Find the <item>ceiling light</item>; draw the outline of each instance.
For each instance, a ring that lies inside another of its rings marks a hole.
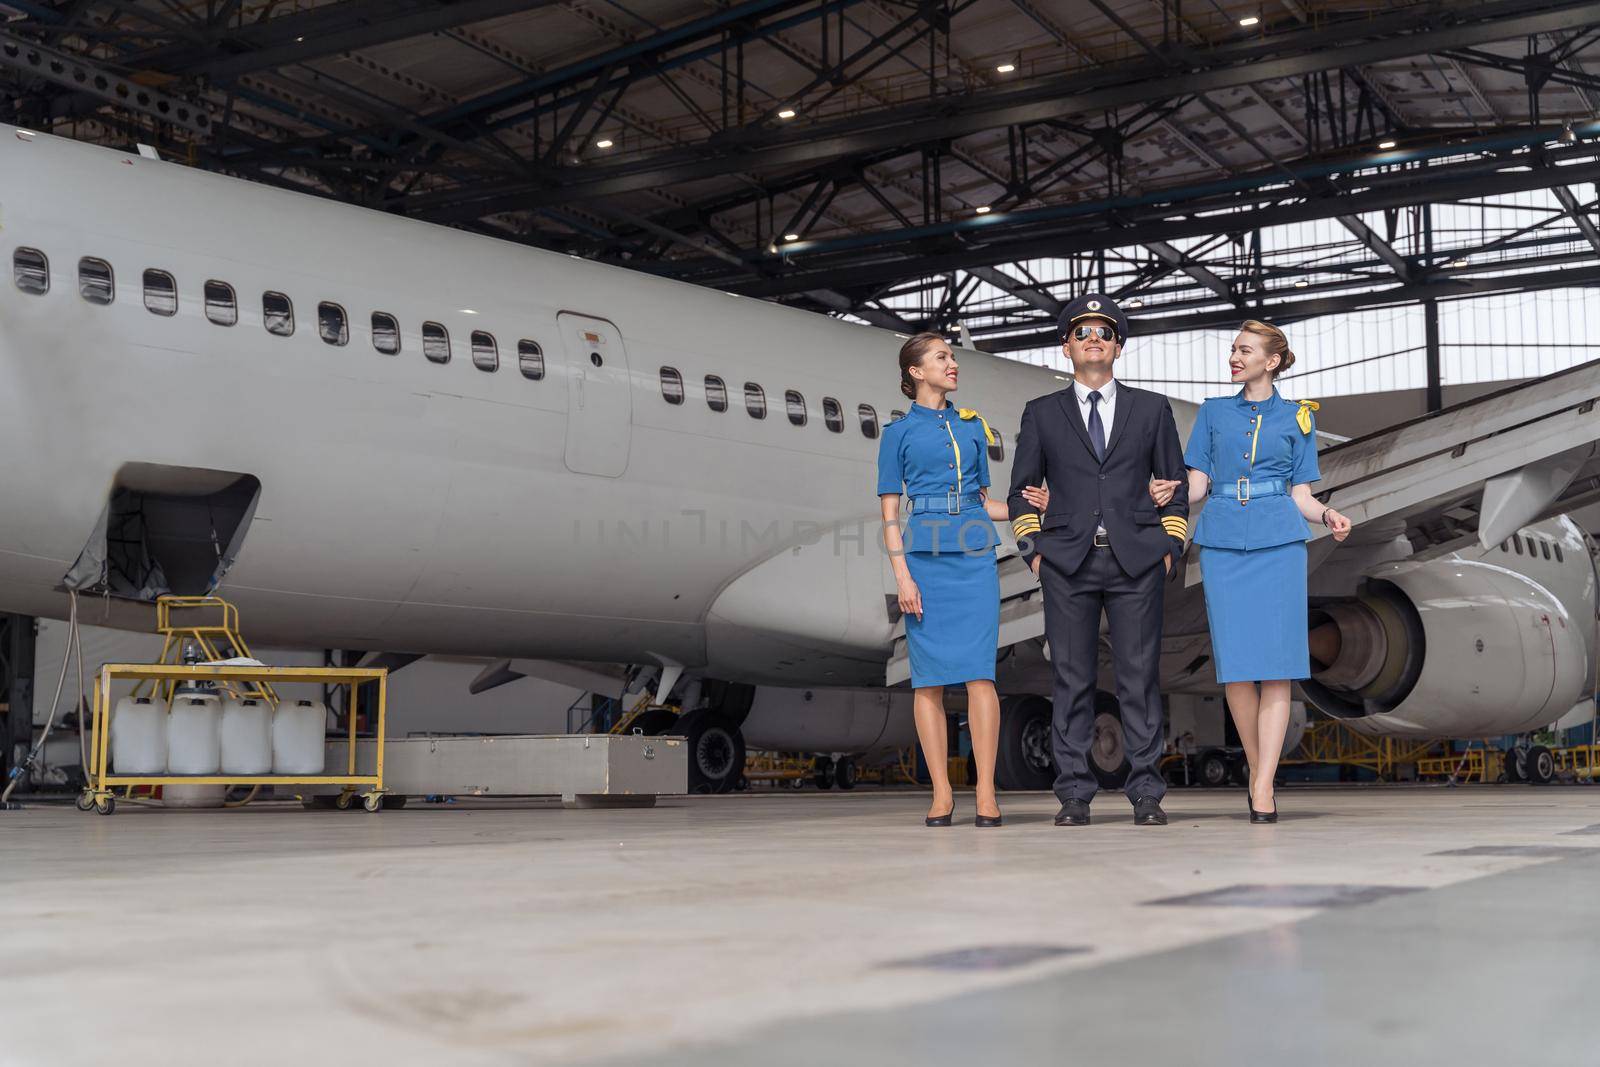
[[[1309,283],[1306,279],[1299,279],[1294,282],[1294,286],[1298,288],[1308,287]]]
[[[793,108],[785,108],[777,112],[777,116],[781,119],[787,120],[795,117],[797,113]]]
[[[1258,16],[1251,15],[1239,19],[1239,25],[1242,27],[1250,27],[1258,24],[1260,20]]]
[[[975,208],[976,214],[986,214],[991,211],[991,207],[987,205],[981,205]]]
[[[475,315],[479,313],[475,309],[467,308],[459,309],[461,314],[471,315]]]
[[[1468,266],[1468,260],[1464,258],[1459,258],[1449,262],[1448,266],[1452,268],[1464,268]]]
[[[1139,299],[1133,299],[1125,302],[1124,306],[1130,308],[1139,308],[1143,307],[1143,301]]]
[[[610,138],[603,138],[596,141],[595,146],[601,149],[608,149],[612,147],[614,143]]]
[[[1016,65],[1011,62],[1005,62],[996,67],[996,72],[1003,74],[1007,74],[1016,71]]]
[[[1391,139],[1379,142],[1378,148],[1382,150],[1390,150],[1396,147],[1397,142]]]
[[[784,235],[784,240],[790,242],[798,241],[800,239],[800,235],[795,233],[788,233]]]

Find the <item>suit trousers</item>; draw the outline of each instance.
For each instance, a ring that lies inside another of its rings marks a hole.
[[[1161,561],[1137,576],[1125,573],[1110,549],[1092,547],[1077,570],[1069,574],[1051,562],[1047,551],[1041,553],[1040,577],[1044,596],[1046,629],[1053,669],[1053,713],[1052,750],[1059,774],[1053,786],[1059,800],[1091,801],[1099,785],[1089,766],[1089,750],[1093,738],[1101,612],[1107,618],[1125,748],[1131,768],[1124,790],[1129,798],[1165,796],[1165,782],[1158,770],[1163,738],[1163,713],[1159,684],[1160,643],[1162,638],[1165,574]]]

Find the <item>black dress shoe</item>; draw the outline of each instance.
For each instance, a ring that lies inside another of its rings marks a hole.
[[[1090,817],[1089,804],[1085,801],[1073,799],[1064,803],[1055,817],[1054,822],[1056,826],[1084,826],[1090,824]]]
[[[926,817],[925,822],[926,827],[948,827],[952,825],[953,805],[952,808],[943,815]]]
[[[979,814],[975,817],[974,826],[981,828],[1001,827],[1003,816],[997,815],[992,817]]]
[[[1147,796],[1141,796],[1134,801],[1134,821],[1136,825],[1145,826],[1166,825],[1168,821],[1166,815],[1160,805],[1158,798]]]

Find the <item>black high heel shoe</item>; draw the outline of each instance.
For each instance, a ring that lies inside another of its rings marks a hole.
[[[992,817],[980,814],[976,815],[974,825],[980,828],[990,828],[1002,826],[1003,816],[997,815]]]
[[[1274,808],[1270,811],[1257,811],[1253,806],[1253,801],[1247,789],[1247,806],[1249,810],[1251,824],[1269,824],[1278,822],[1278,814],[1276,810],[1276,803],[1274,797]]]
[[[925,818],[925,825],[928,827],[947,827],[952,826],[954,805],[952,801],[951,809],[942,815],[936,816],[930,816]]]

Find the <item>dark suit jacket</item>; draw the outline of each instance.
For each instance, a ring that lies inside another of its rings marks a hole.
[[[1008,499],[1009,512],[1023,557],[1030,565],[1039,553],[1069,573],[1077,570],[1090,549],[1097,524],[1104,527],[1119,565],[1131,575],[1140,574],[1172,553],[1175,573],[1188,538],[1187,473],[1170,403],[1163,395],[1118,383],[1113,425],[1109,428],[1104,462],[1097,460],[1072,387],[1029,401],[1023,413]],[[1172,501],[1158,511],[1148,493],[1151,477],[1180,481]],[[1047,485],[1051,495],[1048,508],[1042,518],[1020,493],[1025,485]]]

